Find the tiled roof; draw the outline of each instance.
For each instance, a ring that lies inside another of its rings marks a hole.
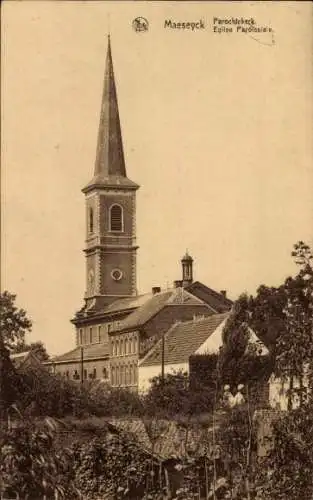
[[[20,367],[25,362],[34,363],[39,365],[42,363],[41,362],[35,354],[34,352],[30,351],[22,351],[24,352],[16,353],[12,353],[10,354],[10,358],[13,363],[16,367]]]
[[[107,343],[95,344],[87,345],[83,347],[83,356],[84,360],[102,358],[106,358],[109,354],[109,348]],[[55,362],[75,362],[80,361],[81,357],[81,347],[76,347],[76,348],[64,354],[55,357],[50,361]]]
[[[196,319],[192,321],[188,321],[174,324],[165,335],[164,354],[164,358],[165,364],[175,364],[188,362],[190,356],[194,354],[199,348],[213,333],[224,320],[228,317],[229,313],[210,315],[202,319]],[[162,339],[156,345],[140,363],[140,366],[148,366],[161,364],[162,352]]]
[[[221,293],[217,292],[210,288],[200,282],[196,281],[189,285],[186,289],[191,293],[199,298],[209,305],[218,313],[222,313],[230,310],[232,305],[232,301],[226,297]]]
[[[147,302],[149,300],[150,300],[153,295],[152,293],[147,293],[145,294],[144,294],[128,298],[119,299],[115,301],[111,304],[106,307],[105,308],[103,312],[106,313],[115,312],[130,309],[137,308],[141,306]]]
[[[182,288],[177,288],[157,293],[151,296],[150,299],[145,301],[141,307],[139,307],[122,321],[117,331],[125,330],[131,328],[136,328],[143,325],[166,306],[183,304],[186,305],[205,305],[203,301],[194,296]]]

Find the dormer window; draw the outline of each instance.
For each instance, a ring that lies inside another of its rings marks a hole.
[[[110,231],[115,232],[122,232],[123,230],[123,209],[120,205],[116,204],[115,204],[110,207],[109,211],[109,215]]]

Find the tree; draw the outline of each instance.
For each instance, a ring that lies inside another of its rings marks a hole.
[[[289,379],[289,407],[291,407],[291,403],[294,392],[299,392],[300,400],[301,405],[303,402],[303,379],[312,363],[313,349],[313,272],[311,264],[313,257],[310,247],[301,241],[294,245],[294,249],[292,255],[295,259],[296,264],[300,266],[300,270],[295,278],[289,278],[285,281],[284,286],[286,297],[286,304],[284,308],[285,320],[285,332],[278,337],[275,348],[276,354],[276,371],[282,376]],[[294,380],[296,377],[300,383],[300,389],[294,389]]]
[[[298,378],[300,382],[300,403],[301,401],[301,387],[306,367],[312,366],[313,348],[313,277],[312,262],[313,256],[310,247],[302,241],[295,244],[291,254],[300,269],[296,277],[288,277],[283,284],[278,287],[267,287],[263,285],[258,289],[256,297],[250,297],[248,304],[252,327],[271,349],[275,360],[275,371],[277,375],[289,380],[289,407],[291,403],[294,390],[294,379]]]
[[[0,328],[3,338],[4,345],[11,350],[24,343],[25,341],[25,334],[31,330],[32,324],[31,320],[28,318],[25,310],[20,308],[15,304],[16,296],[7,291],[0,294]]]
[[[0,420],[4,418],[5,412],[10,405],[15,401],[16,397],[16,393],[17,387],[18,377],[12,364],[10,357],[9,350],[5,346],[3,339],[2,333],[0,331]]]

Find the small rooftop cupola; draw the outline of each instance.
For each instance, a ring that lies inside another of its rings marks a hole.
[[[139,186],[128,178],[127,179],[121,130],[118,104],[111,49],[110,35],[108,35],[108,41],[104,82],[101,106],[97,145],[94,172],[94,177],[82,191],[86,193],[96,188],[107,187],[122,189],[137,189]]]
[[[182,270],[182,281],[183,287],[185,287],[189,285],[193,282],[193,258],[188,254],[188,250],[186,252],[182,259],[181,258]]]

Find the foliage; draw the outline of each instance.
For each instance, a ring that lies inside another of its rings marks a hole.
[[[273,445],[268,456],[257,471],[256,480],[260,499],[273,499],[297,498],[312,499],[313,493],[313,425],[312,376],[309,380],[309,398],[300,398],[300,407],[284,414],[273,425]],[[292,254],[300,268],[298,275],[294,278],[288,278],[283,285],[285,299],[283,311],[284,317],[284,326],[276,341],[275,351],[277,372],[283,376],[288,376],[290,381],[289,402],[295,389],[292,384],[293,379],[296,375],[301,380],[306,371],[312,372],[313,338],[313,286],[312,253],[309,246],[302,242],[295,244]]]
[[[60,375],[52,375],[43,365],[42,367],[26,366],[22,365],[15,373],[13,385],[15,397],[18,401],[19,408],[27,413],[28,416],[44,416],[59,417],[72,416],[81,417],[87,415],[105,416],[122,415],[132,416],[137,415],[141,415],[143,411],[143,403],[137,394],[130,391],[119,389],[111,389],[106,386],[95,381],[87,381],[83,384],[79,384]]]
[[[3,412],[8,409],[10,405],[14,403],[16,399],[19,392],[19,378],[14,368],[10,359],[9,350],[5,346],[1,331],[0,333],[0,398],[0,419],[3,418]]]
[[[196,390],[198,388],[206,388],[209,390],[215,391],[216,383],[216,379],[217,373],[216,373],[218,358],[218,354],[202,354],[198,355],[194,354],[189,359],[189,378],[190,386],[192,390]]]
[[[184,414],[189,406],[188,373],[181,371],[167,374],[163,377],[161,376],[157,376],[152,379],[150,388],[144,399],[146,414],[155,414],[155,413],[167,415]]]
[[[273,360],[271,355],[259,355],[260,346],[258,342],[252,342],[251,335],[250,324],[249,300],[246,295],[241,295],[235,303],[232,311],[225,325],[223,333],[223,346],[220,350],[217,366],[216,374],[217,380],[217,400],[221,397],[223,385],[228,384],[233,392],[240,383],[247,387],[249,391],[249,396],[254,405],[261,403],[262,388],[267,381],[273,369]]]
[[[100,385],[97,390],[91,391],[93,390],[88,391],[88,395],[90,399],[90,404],[93,409],[93,414],[101,416],[110,416],[114,415],[125,416],[138,416],[142,415],[144,411],[143,402],[136,392],[125,389],[105,387]]]
[[[15,498],[18,494],[20,499],[37,500],[42,497],[47,500],[59,498],[70,499],[74,498],[95,499],[100,497],[105,499],[108,494],[110,499],[131,498],[143,498],[147,495],[163,491],[164,475],[159,461],[140,449],[136,443],[130,440],[128,436],[123,434],[113,435],[104,431],[102,438],[95,438],[87,443],[76,442],[68,448],[56,448],[54,444],[54,436],[53,423],[49,423],[50,429],[25,426],[9,431],[0,433],[0,476],[1,492],[7,498]]]
[[[31,320],[27,316],[26,311],[17,307],[15,303],[16,299],[16,295],[12,294],[7,291],[0,294],[0,330],[3,336],[3,340],[6,346],[12,349],[24,343],[25,334],[31,330],[32,324]]]
[[[302,498],[306,500],[313,498],[313,408],[311,404],[307,404],[295,410],[290,411],[273,424],[273,437],[274,443],[269,455],[259,468],[257,472],[256,482],[260,497],[265,500],[274,498],[278,500],[284,500],[287,498]]]
[[[79,498],[79,493],[72,483],[74,475],[71,465],[72,459],[72,454],[70,450],[63,450],[57,453],[53,448],[53,433],[49,430],[42,431],[31,427],[24,426],[13,430],[0,433],[0,476],[1,494],[5,494],[5,498],[16,498],[16,494],[21,499],[37,500],[38,498],[55,499],[57,492],[61,498]]]

